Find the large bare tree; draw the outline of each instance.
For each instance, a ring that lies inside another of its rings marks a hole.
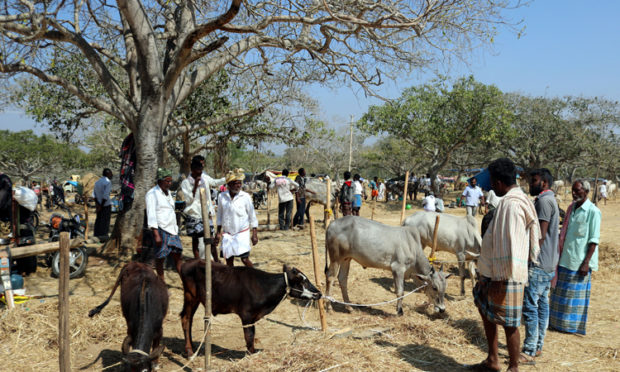
[[[340,84],[346,79],[359,83],[368,91],[382,80],[404,70],[424,67],[450,56],[458,55],[491,40],[498,23],[504,23],[502,10],[519,4],[518,0],[491,0],[482,2],[471,0],[394,0],[386,2],[355,0],[188,1],[184,0],[85,0],[75,1],[53,0],[8,0],[0,4],[0,72],[10,75],[21,73],[31,74],[45,83],[58,85],[87,104],[116,118],[131,130],[136,140],[137,159],[135,201],[133,211],[125,215],[122,246],[131,247],[141,225],[145,191],[153,184],[166,137],[197,129],[198,123],[189,123],[184,129],[176,128],[166,131],[170,115],[203,81],[226,67],[234,73],[245,72],[255,76],[256,96],[260,97],[262,76],[278,75],[289,80],[315,81]],[[98,88],[105,90],[105,95],[92,94],[88,82],[69,80],[54,72],[57,51],[67,51],[80,56],[93,72]]]

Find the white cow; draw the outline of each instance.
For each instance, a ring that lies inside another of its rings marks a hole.
[[[608,197],[610,197],[614,196],[614,201],[615,199],[615,194],[617,190],[617,186],[616,184],[612,182],[608,182]]]
[[[340,285],[344,302],[350,302],[347,290],[347,281],[350,264],[353,259],[365,268],[370,267],[392,271],[397,296],[401,297],[404,291],[404,279],[416,277],[426,283],[425,292],[434,305],[436,311],[445,312],[445,306],[443,302],[446,285],[446,280],[450,275],[434,269],[424,254],[417,229],[407,226],[400,227],[386,225],[357,216],[345,216],[332,222],[326,232],[326,259],[329,254],[330,263],[326,271],[326,296],[330,296],[330,291],[337,274]],[[402,304],[402,297],[397,301],[397,311],[399,315],[403,315]]]
[[[436,217],[440,217],[437,236],[437,244],[436,251],[445,251],[450,252],[456,255],[459,266],[459,273],[461,277],[461,295],[465,295],[464,286],[465,277],[468,274],[465,268],[465,261],[469,259],[469,274],[473,286],[475,279],[475,265],[473,261],[479,256],[480,252],[482,239],[477,229],[477,224],[475,218],[471,216],[460,217],[447,214],[433,212],[421,211],[407,217],[403,223],[404,226],[413,226],[418,230],[423,247],[425,246],[432,247],[434,229],[435,225]]]

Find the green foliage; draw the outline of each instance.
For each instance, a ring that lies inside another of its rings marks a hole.
[[[486,85],[475,81],[473,77],[459,79],[450,86],[444,78],[431,83],[406,89],[400,97],[393,101],[380,106],[372,106],[358,123],[358,127],[372,135],[386,134],[398,137],[408,144],[413,152],[418,154],[417,159],[421,162],[420,166],[427,169],[427,173],[436,174],[448,163],[452,155],[467,144],[476,143],[480,152],[500,138],[510,136],[509,126],[512,116],[503,99],[501,90],[492,85]],[[403,168],[409,168],[404,163]]]
[[[37,136],[31,130],[18,132],[0,131],[0,164],[5,172],[11,175],[20,177],[27,181],[34,176],[41,176],[50,177],[56,174],[66,174],[75,169],[86,169],[92,166],[89,156],[76,146],[69,146],[48,135]]]
[[[10,93],[9,98],[11,103],[23,109],[25,113],[39,123],[45,124],[53,131],[65,139],[70,139],[77,129],[89,127],[93,119],[105,122],[116,122],[110,116],[101,114],[95,108],[79,99],[62,87],[54,84],[42,84],[37,78],[20,79]],[[54,62],[48,72],[63,78],[78,86],[89,95],[103,99],[107,98],[106,94],[96,75],[80,53],[55,49],[53,58]]]

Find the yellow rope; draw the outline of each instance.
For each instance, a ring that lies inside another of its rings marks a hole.
[[[332,209],[328,209],[326,208],[324,209],[325,213],[327,213],[329,217],[332,217],[333,216],[333,212]]]

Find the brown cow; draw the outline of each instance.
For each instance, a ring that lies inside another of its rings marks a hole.
[[[119,275],[109,297],[100,305],[90,311],[88,315],[91,317],[97,314],[108,304],[120,283],[121,286],[121,302],[122,312],[127,324],[127,335],[122,343],[123,361],[132,371],[151,371],[155,365],[164,348],[160,343],[163,333],[162,323],[168,308],[168,292],[165,284],[154,272],[151,267],[145,264],[136,262],[131,262],[124,266]]]
[[[255,353],[254,342],[255,328],[253,324],[274,310],[288,292],[291,297],[309,299],[319,299],[321,295],[320,291],[311,283],[305,275],[295,268],[283,265],[283,273],[269,273],[253,268],[243,266],[233,267],[217,263],[212,263],[212,309],[213,315],[235,313],[241,318],[247,348],[250,353]],[[184,303],[181,318],[185,339],[185,350],[189,358],[193,353],[191,342],[192,338],[191,333],[193,317],[200,303],[205,304],[205,260],[193,259],[182,264],[180,272],[184,290]]]

